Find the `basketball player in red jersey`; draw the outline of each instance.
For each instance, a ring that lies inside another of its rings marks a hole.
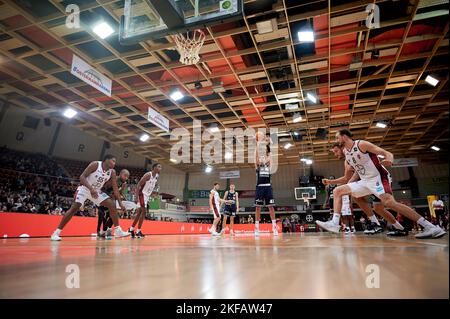
[[[157,163],[152,165],[152,171],[145,173],[141,179],[138,183],[136,190],[137,208],[136,215],[132,224],[128,231],[131,234],[132,238],[144,238],[145,236],[141,230],[143,222],[145,218],[146,213],[148,209],[148,202],[150,197],[154,198],[157,194],[153,192],[157,186],[157,182],[162,168],[161,164]],[[137,223],[138,227],[134,233],[134,226],[135,228]]]
[[[115,226],[114,237],[125,237],[131,235],[128,233],[123,231],[119,225],[119,219],[116,210],[116,206],[112,199],[105,193],[101,191],[101,190],[106,182],[111,179],[113,190],[115,197],[119,202],[119,206],[124,210],[125,208],[122,202],[117,186],[117,180],[116,173],[114,169],[116,162],[116,158],[111,155],[106,155],[102,161],[97,161],[91,162],[81,175],[80,178],[80,183],[74,196],[74,200],[72,205],[63,217],[58,227],[51,236],[51,241],[61,241],[60,233],[73,216],[85,202],[88,199],[96,205],[106,207],[109,211],[110,216]]]
[[[396,236],[404,236],[408,234],[408,233],[404,228],[395,218],[390,212],[386,210],[384,206],[380,203],[374,201],[374,209],[377,214],[381,216],[386,220],[393,226],[395,230],[391,232],[387,233],[387,235]],[[363,232],[366,234],[373,234],[378,233],[383,231],[380,225],[378,220],[369,206],[366,197],[360,198],[352,198],[355,202],[363,211],[368,217],[371,222],[368,228]],[[340,185],[348,183],[351,180],[355,173],[354,169],[346,162],[344,162],[344,176],[340,178],[336,179],[324,179],[323,182],[325,185],[334,184],[338,184]],[[341,159],[344,157],[342,148],[339,143],[334,143],[331,150],[337,159]]]
[[[334,190],[335,199],[334,204],[334,219],[321,227],[334,232],[339,221],[341,206],[341,196],[346,195],[351,195],[355,197],[361,197],[373,194],[380,199],[383,205],[390,208],[398,213],[422,226],[425,230],[414,237],[419,238],[438,238],[444,236],[446,232],[438,226],[433,225],[411,208],[401,203],[397,202],[393,196],[389,182],[388,173],[384,166],[391,166],[394,160],[393,154],[367,141],[361,140],[353,140],[351,131],[344,129],[336,133],[336,141],[342,146],[346,161],[359,174],[360,181],[353,181],[345,185],[340,186]],[[382,162],[379,161],[378,154],[384,158]]]

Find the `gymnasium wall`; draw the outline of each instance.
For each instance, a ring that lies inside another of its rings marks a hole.
[[[9,148],[21,151],[47,153],[53,136],[55,132],[57,124],[55,121],[51,121],[51,126],[46,126],[43,118],[27,111],[13,106],[9,106],[6,111],[0,123],[0,146],[6,146]],[[25,120],[28,114],[40,120],[36,129],[28,128],[23,126]],[[2,110],[6,106],[1,106]]]

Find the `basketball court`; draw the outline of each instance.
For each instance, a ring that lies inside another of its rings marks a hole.
[[[0,0],[0,237],[0,298],[5,299],[124,299],[449,299],[448,180],[449,103],[448,85],[449,1],[431,0],[307,0],[122,0],[24,1]]]

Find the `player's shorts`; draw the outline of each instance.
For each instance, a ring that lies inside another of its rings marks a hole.
[[[131,201],[122,201],[122,202],[125,207],[125,208],[127,211],[134,210],[137,208],[137,204]],[[121,209],[119,205],[119,203],[120,202],[116,201],[116,209]]]
[[[382,175],[374,178],[370,179],[361,180],[347,184],[350,188],[352,192],[352,196],[356,198],[372,195],[376,196],[378,199],[380,195],[387,193],[392,195],[392,190],[389,181],[387,177],[383,178]]]
[[[221,213],[220,208],[217,208],[215,204],[213,207],[213,209],[211,213],[214,215],[214,218],[221,217]]]
[[[140,194],[139,192],[138,202],[136,206],[137,208],[141,208],[141,207],[145,208],[147,207],[150,196],[149,194],[145,194],[141,192]]]
[[[110,198],[107,194],[99,190],[97,190],[98,194],[98,196],[95,200],[92,196],[91,193],[88,188],[82,185],[80,187],[79,185],[74,195],[74,201],[77,203],[81,204],[83,207],[86,200],[90,200],[94,205],[101,206],[100,204],[104,201]]]
[[[225,204],[223,213],[228,216],[234,216],[232,217],[236,216],[236,207],[233,205],[226,205]]]
[[[372,204],[381,204],[381,200],[373,194],[369,196],[369,198],[372,202]],[[390,174],[388,174],[389,185],[392,190],[392,188],[392,179]],[[391,195],[392,193],[392,192],[391,190]]]
[[[350,205],[350,199],[348,195],[344,195],[343,197],[342,195],[342,204],[341,215],[344,216],[350,216],[352,215],[352,211]]]
[[[271,206],[275,205],[273,194],[272,186],[258,186],[256,187],[255,206]]]

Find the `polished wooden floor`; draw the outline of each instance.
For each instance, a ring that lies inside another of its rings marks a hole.
[[[0,246],[0,298],[7,298],[449,298],[449,255],[448,236],[435,240],[417,240],[412,237],[404,238],[388,238],[383,234],[369,237],[359,234],[348,236],[340,236],[327,233],[310,233],[306,234],[284,234],[277,239],[266,233],[259,238],[246,235],[235,237],[212,238],[206,235],[152,236],[141,239],[98,240],[94,238],[64,238],[62,242],[50,242],[48,238],[26,239],[2,239]],[[67,272],[74,263],[79,267],[80,288],[66,288],[66,277],[75,274]],[[366,282],[373,269],[371,265],[377,265],[379,270],[379,288],[368,288]]]

